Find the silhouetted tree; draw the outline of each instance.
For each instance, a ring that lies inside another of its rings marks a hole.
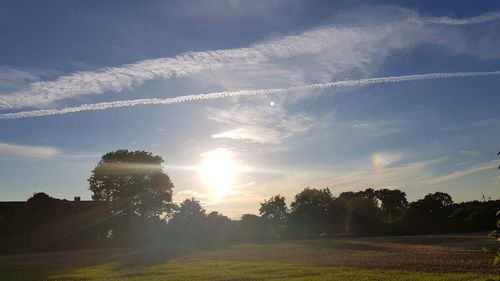
[[[190,240],[200,240],[205,233],[202,232],[206,217],[206,211],[201,205],[199,201],[193,198],[188,198],[183,201],[179,206],[176,211],[173,215],[168,224],[173,228],[177,239]]]
[[[262,218],[256,215],[252,214],[243,214],[240,221],[240,226],[239,237],[245,240],[248,239],[261,239],[266,237],[267,235],[264,223]]]
[[[206,216],[204,234],[208,241],[227,241],[236,239],[236,229],[235,225],[232,220],[228,217],[216,211],[212,211]]]
[[[172,211],[172,193],[173,185],[170,179],[162,170],[163,158],[146,151],[138,151],[118,150],[107,153],[102,156],[100,161],[93,170],[91,176],[88,180],[90,184],[90,190],[93,192],[92,199],[99,201],[107,201],[111,203],[113,214],[119,217],[146,219],[158,219],[163,215]]]
[[[437,192],[426,195],[424,198],[412,203],[412,207],[417,209],[430,215],[434,217],[442,217],[447,215],[447,210],[453,203],[452,197],[449,194],[441,192]]]
[[[172,221],[179,220],[190,220],[194,218],[201,217],[205,217],[205,210],[201,205],[199,201],[194,198],[189,198],[184,200],[184,201],[180,203],[179,207],[173,216]]]
[[[377,203],[376,191],[370,188],[363,191],[355,192],[342,192],[336,200],[336,202],[344,206],[346,215],[345,226],[346,231],[353,234],[378,234],[382,232],[381,210]]]
[[[381,208],[385,216],[387,221],[391,222],[400,217],[404,209],[409,207],[409,204],[406,198],[406,193],[401,191],[397,189],[393,190],[386,189],[383,189],[375,191],[375,195],[377,199],[381,201]]]
[[[453,200],[449,194],[441,192],[436,192],[427,195],[422,199],[412,202],[402,218],[402,222],[405,232],[418,233],[438,233],[452,229],[452,221],[447,217],[453,213]]]
[[[334,200],[328,187],[324,189],[306,188],[304,190],[295,196],[295,201],[291,203],[291,216],[294,222],[295,232],[302,235],[319,235],[319,234],[331,232],[331,228],[329,222],[331,218],[331,208]]]
[[[52,221],[57,220],[65,216],[67,216],[75,212],[76,210],[73,204],[66,200],[57,199],[49,196],[48,194],[42,192],[38,192],[28,199],[27,201],[29,216],[29,218],[25,218],[31,221],[30,225],[35,225]]]
[[[272,235],[278,237],[282,235],[285,229],[288,217],[288,210],[284,196],[276,195],[265,201],[260,203],[261,205],[259,211],[261,216],[269,226]]]

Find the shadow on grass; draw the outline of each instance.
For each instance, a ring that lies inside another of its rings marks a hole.
[[[184,257],[198,251],[207,251],[224,249],[232,246],[234,243],[220,243],[190,244],[167,245],[162,245],[154,247],[99,249],[63,251],[40,253],[18,254],[6,255],[0,256],[0,280],[16,281],[19,280],[50,280],[50,276],[58,275],[83,268],[90,268],[105,265],[105,269],[109,271],[124,272],[130,272],[130,274],[143,274],[133,272],[140,272],[142,268],[151,267],[156,265],[163,264],[171,260]],[[68,280],[88,280],[88,279],[76,277]]]

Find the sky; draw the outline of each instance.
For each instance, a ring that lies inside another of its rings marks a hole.
[[[0,1],[0,201],[26,200],[35,192],[45,192],[54,197],[72,200],[75,195],[90,200],[87,179],[103,153],[119,149],[150,151],[164,158],[164,170],[174,182],[174,202],[193,197],[199,199],[208,211],[217,210],[235,219],[246,213],[258,213],[259,203],[277,193],[285,196],[289,204],[304,187],[329,188],[336,197],[342,192],[374,188],[402,189],[412,202],[434,191],[448,192],[456,202],[486,198],[500,199],[500,173],[496,154],[500,147],[500,1],[273,1],[17,1]]]

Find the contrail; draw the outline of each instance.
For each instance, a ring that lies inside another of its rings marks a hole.
[[[468,18],[460,19],[453,18],[447,17],[436,17],[428,18],[427,21],[431,23],[439,24],[452,25],[466,25],[486,23],[489,22],[496,21],[500,20],[500,11],[496,11],[494,12],[487,13],[477,16]]]
[[[76,112],[100,110],[115,108],[128,107],[142,105],[165,105],[206,100],[210,100],[231,97],[254,96],[260,96],[297,91],[309,91],[330,88],[345,88],[366,86],[374,84],[406,82],[420,80],[444,79],[455,78],[500,75],[500,71],[492,71],[488,72],[467,72],[445,73],[433,73],[410,75],[368,78],[355,80],[346,80],[327,83],[322,83],[289,87],[290,88],[258,89],[253,90],[225,91],[202,94],[194,94],[168,98],[156,98],[116,101],[90,104],[84,104],[79,106],[57,109],[37,110],[0,114],[0,119],[12,119],[29,118],[54,115],[59,115]]]

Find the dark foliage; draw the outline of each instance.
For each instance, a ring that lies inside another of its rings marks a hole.
[[[127,240],[132,239],[143,239],[144,235],[145,224],[156,223],[164,217],[172,212],[173,208],[172,199],[173,185],[169,178],[162,170],[163,159],[147,151],[139,151],[117,150],[103,155],[100,161],[93,170],[89,180],[90,189],[93,193],[92,199],[96,201],[105,201],[109,203],[115,223],[112,227],[112,235],[117,239]]]
[[[286,230],[288,221],[288,210],[284,196],[276,195],[265,201],[261,203],[261,206],[259,210],[260,215],[263,221],[261,222],[265,224],[269,234],[274,237],[279,237],[283,236]]]

